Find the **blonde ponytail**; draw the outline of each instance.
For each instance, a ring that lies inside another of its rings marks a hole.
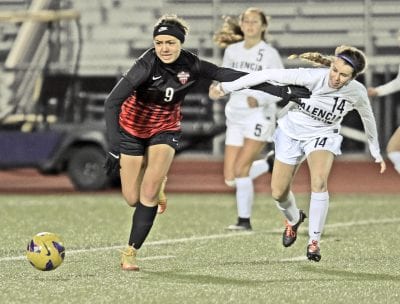
[[[228,16],[224,16],[223,19],[223,23],[220,29],[215,33],[213,37],[213,41],[221,48],[225,48],[229,45],[236,42],[242,41],[244,38],[243,32],[241,31],[238,19],[233,17]]]
[[[288,59],[294,59],[298,58],[302,60],[307,61],[311,63],[315,66],[325,66],[329,67],[330,66],[332,62],[334,57],[332,56],[322,55],[321,53],[317,52],[307,52],[299,55],[295,54],[289,56]]]

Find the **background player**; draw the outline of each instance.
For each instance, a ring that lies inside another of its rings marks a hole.
[[[265,147],[267,142],[271,142],[276,123],[276,102],[278,98],[260,91],[251,91],[243,92],[239,91],[231,93],[225,108],[226,122],[226,132],[224,162],[224,174],[225,182],[228,186],[236,187],[236,198],[238,217],[237,223],[227,227],[231,230],[252,230],[250,221],[254,196],[254,190],[253,179],[270,170],[272,165],[272,158],[269,164],[265,159],[258,160],[260,153]],[[226,17],[221,28],[214,36],[215,42],[221,47],[226,47],[223,58],[223,66],[247,72],[257,71],[270,68],[283,68],[281,58],[277,50],[268,44],[265,40],[268,24],[267,16],[258,8],[250,7],[241,14],[238,21],[230,17]],[[273,156],[273,152],[267,156]]]
[[[400,174],[400,127],[397,128],[390,138],[386,148],[388,158],[389,158],[394,165],[395,170]],[[368,88],[368,95],[373,97],[374,96],[384,96],[400,91],[400,65],[399,67],[399,71],[396,78],[389,82],[383,85],[376,87],[372,87]]]
[[[302,53],[301,58],[330,67],[326,68],[291,69],[285,70],[265,70],[251,73],[233,82],[225,83],[211,87],[210,92],[212,96],[217,96],[267,81],[272,81],[284,84],[295,84],[304,86],[310,89],[312,93],[310,99],[303,99],[298,104],[294,104],[284,116],[278,120],[278,127],[274,135],[276,157],[271,181],[272,195],[278,208],[286,218],[286,225],[282,240],[285,247],[291,246],[296,240],[298,227],[306,217],[305,213],[297,208],[295,198],[291,190],[292,183],[301,162],[306,156],[311,178],[311,194],[309,214],[309,238],[306,254],[308,259],[318,262],[321,258],[320,247],[320,241],[329,207],[328,179],[333,163],[335,155],[341,154],[341,147],[342,137],[339,133],[342,119],[350,111],[356,109],[361,117],[368,140],[370,151],[376,162],[380,163],[380,173],[385,172],[386,166],[380,153],[377,130],[374,115],[372,111],[365,87],[355,79],[366,67],[366,59],[364,54],[356,48],[347,46],[341,46],[336,48],[334,56],[323,56],[318,53]]]

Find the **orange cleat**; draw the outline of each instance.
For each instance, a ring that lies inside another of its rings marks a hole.
[[[121,268],[122,270],[131,271],[138,271],[139,269],[139,267],[136,262],[136,257],[137,251],[131,246],[130,246],[124,250],[121,250]]]

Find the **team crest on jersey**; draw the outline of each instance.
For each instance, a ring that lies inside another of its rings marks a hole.
[[[177,74],[177,76],[179,80],[182,85],[186,84],[190,76],[191,75],[187,72],[183,71]]]

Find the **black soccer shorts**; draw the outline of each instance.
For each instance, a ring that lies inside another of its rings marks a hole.
[[[128,134],[124,131],[121,131],[120,146],[120,153],[133,156],[141,156],[145,155],[146,148],[153,145],[162,144],[166,144],[170,146],[176,150],[178,149],[181,136],[181,131],[167,131],[156,134],[149,138],[141,138]]]

